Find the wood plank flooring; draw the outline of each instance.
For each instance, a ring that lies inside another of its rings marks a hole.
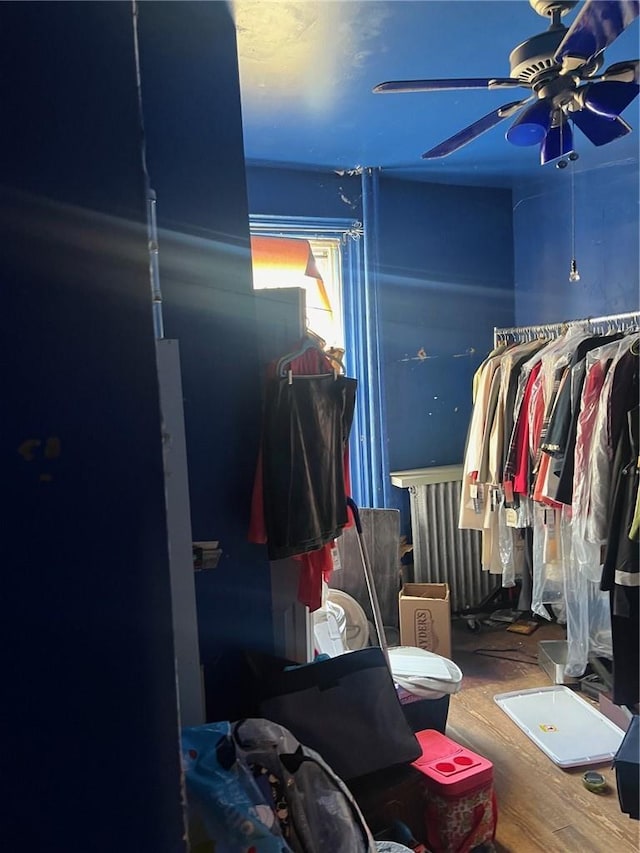
[[[499,853],[634,853],[640,849],[639,824],[620,811],[614,771],[609,767],[597,767],[608,781],[608,793],[592,794],[582,784],[583,769],[562,770],[531,742],[494,702],[493,697],[498,693],[552,684],[547,675],[537,664],[537,641],[545,639],[565,639],[564,628],[556,625],[543,625],[532,635],[524,636],[504,631],[485,629],[473,635],[462,622],[456,621],[453,627],[453,658],[464,674],[462,690],[451,698],[447,730],[449,737],[490,759],[494,765],[494,780],[499,812],[495,849]],[[520,660],[504,660],[479,654],[481,649],[496,649],[495,653]]]

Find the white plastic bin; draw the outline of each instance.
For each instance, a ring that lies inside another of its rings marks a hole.
[[[390,665],[394,681],[406,691],[422,698],[437,699],[457,693],[461,687],[463,675],[458,666],[451,660],[435,653],[414,647],[401,646],[388,649]]]

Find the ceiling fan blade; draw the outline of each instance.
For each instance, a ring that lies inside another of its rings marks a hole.
[[[640,0],[586,0],[580,11],[565,35],[554,56],[555,62],[562,62],[563,70],[570,71],[580,66],[586,61],[612,44],[640,13]]]
[[[617,117],[613,119],[606,118],[590,111],[585,109],[571,114],[572,119],[575,124],[590,141],[596,146],[601,146],[609,143],[620,137],[627,135],[631,130],[631,126],[621,118]]]
[[[447,156],[467,144],[505,119],[512,116],[526,104],[530,102],[533,98],[527,98],[520,101],[507,104],[493,111],[428,151],[422,154],[422,159],[434,159]]]
[[[630,60],[611,64],[597,79],[607,81],[617,81],[631,83],[636,83],[640,82],[640,60]]]
[[[637,96],[640,90],[640,86],[636,83],[630,83],[611,80],[592,83],[583,88],[582,99],[585,108],[608,119],[619,116],[631,103]]]
[[[529,88],[527,84],[515,78],[463,78],[457,79],[410,80],[404,81],[389,81],[378,84],[372,89],[373,93],[419,92],[483,89],[497,89],[522,87]]]

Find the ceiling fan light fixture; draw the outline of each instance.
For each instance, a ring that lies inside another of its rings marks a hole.
[[[587,86],[583,98],[584,106],[592,112],[604,117],[612,119],[618,117],[635,98],[640,90],[640,86],[633,82],[609,81],[600,81]]]
[[[552,115],[552,108],[546,100],[539,100],[525,110],[506,132],[506,137],[509,142],[517,146],[530,146],[542,143],[547,135],[551,125]]]
[[[567,155],[573,151],[573,135],[571,127],[568,121],[564,121],[563,123],[557,126],[550,128],[541,145],[540,152],[540,158],[541,166]]]

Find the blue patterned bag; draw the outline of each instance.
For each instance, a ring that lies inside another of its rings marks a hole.
[[[257,853],[291,853],[291,849],[282,836],[279,823],[272,806],[262,794],[247,763],[239,757],[228,721],[182,729],[182,756],[190,811],[203,825],[210,840],[214,842],[216,853],[245,853],[251,849]]]

